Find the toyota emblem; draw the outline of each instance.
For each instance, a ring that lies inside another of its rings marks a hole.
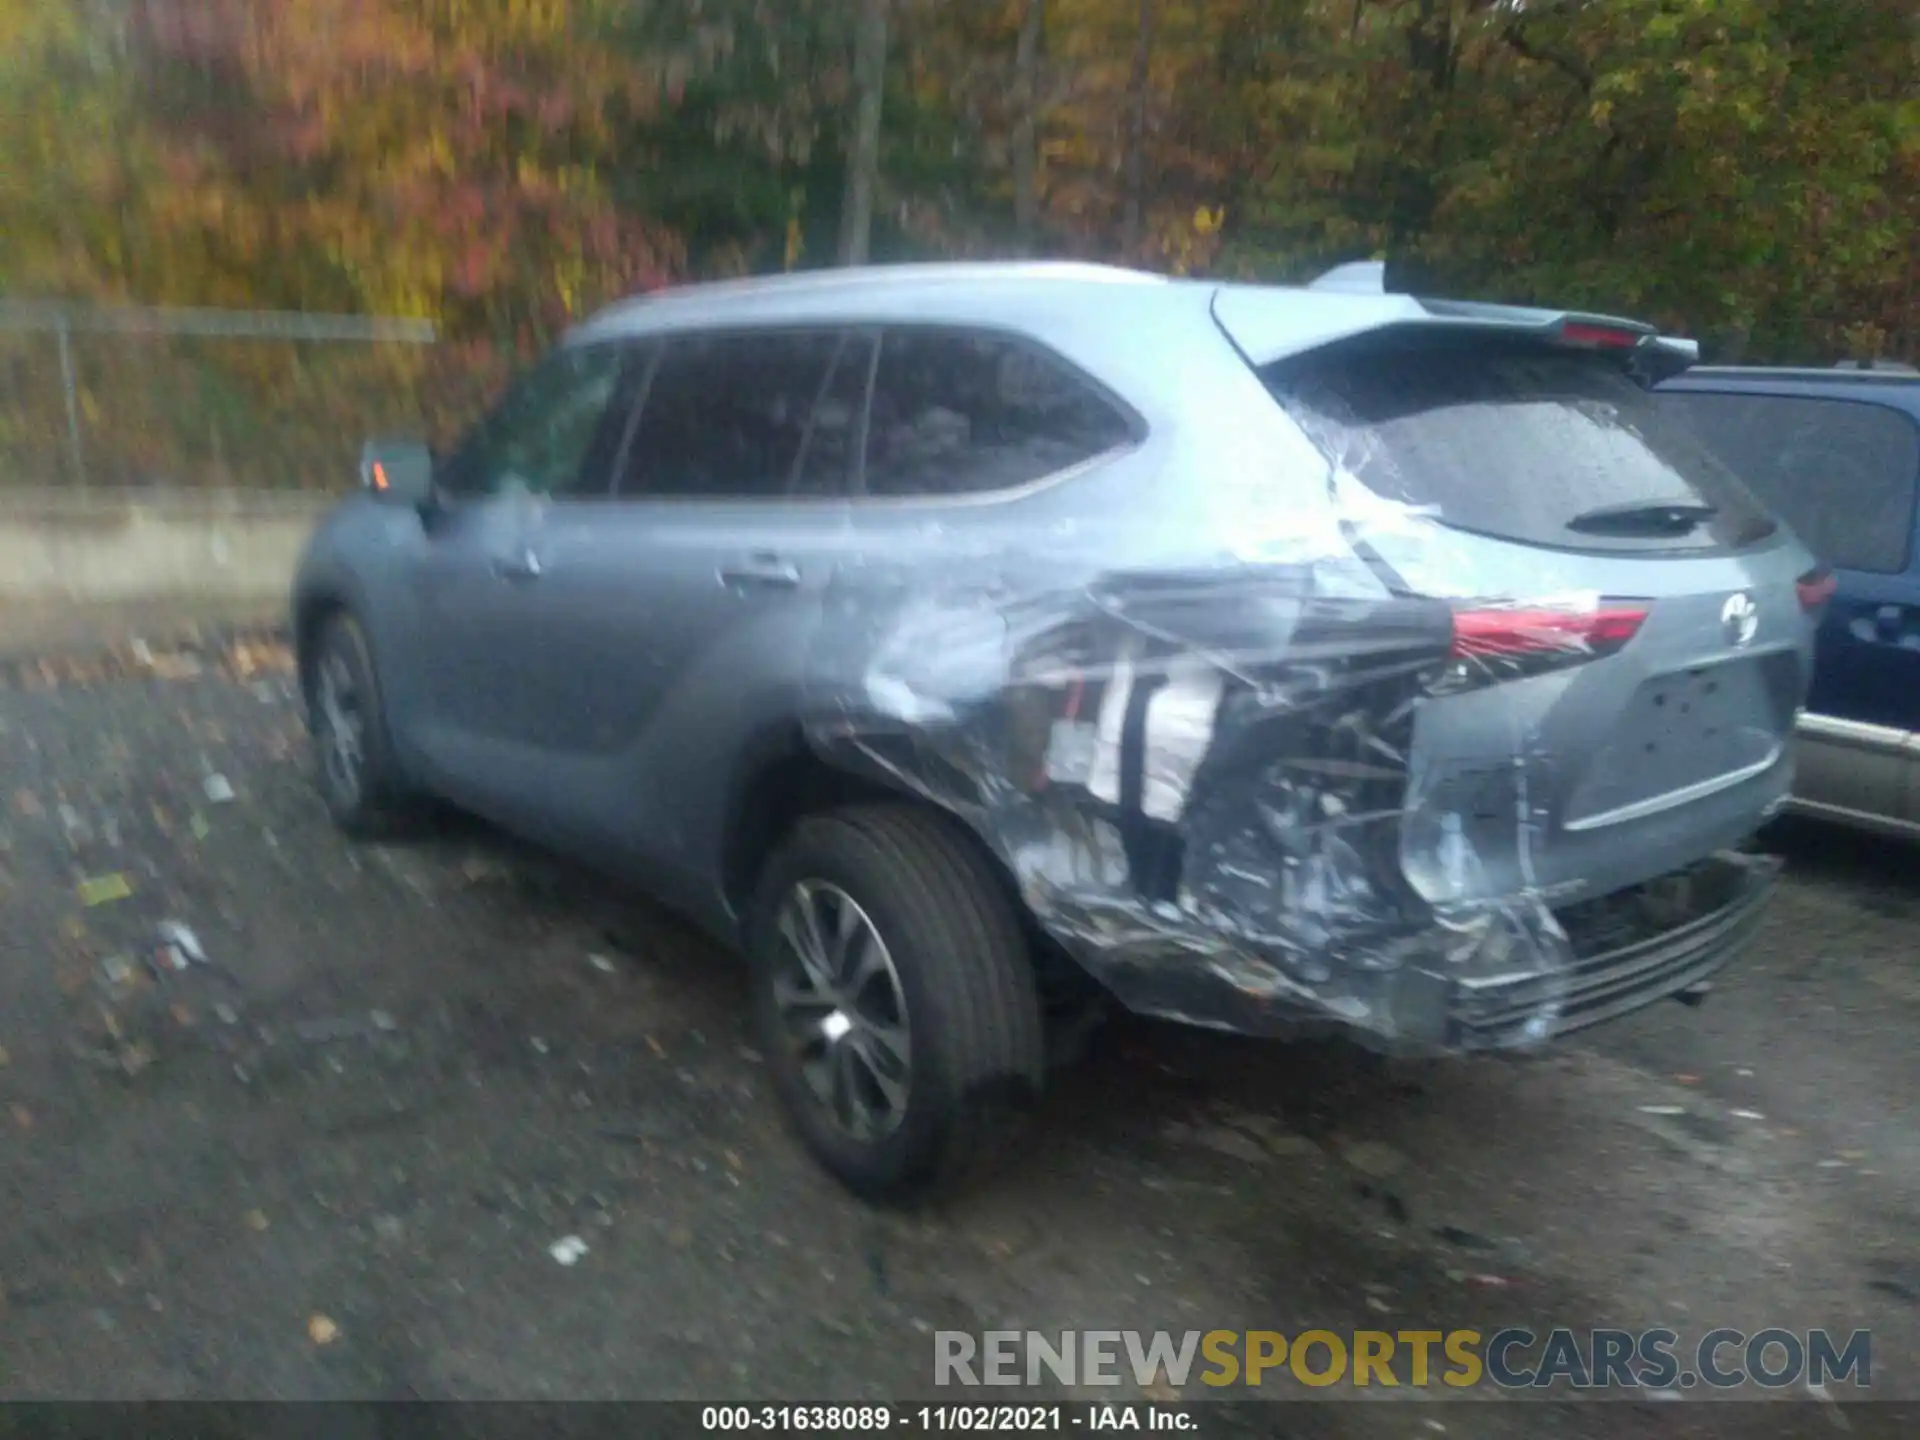
[[[1754,640],[1758,627],[1758,608],[1751,595],[1745,592],[1738,592],[1728,597],[1720,613],[1723,630],[1729,643],[1736,648],[1746,647]]]

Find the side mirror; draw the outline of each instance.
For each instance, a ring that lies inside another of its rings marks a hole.
[[[362,486],[379,498],[397,504],[420,507],[430,503],[434,493],[434,458],[428,445],[412,440],[368,440],[363,447],[360,470]]]

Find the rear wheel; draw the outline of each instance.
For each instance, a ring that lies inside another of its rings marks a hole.
[[[377,680],[364,631],[352,615],[343,611],[326,620],[314,644],[307,683],[309,729],[315,749],[318,788],[336,825],[353,836],[373,836],[389,832],[403,816],[407,797],[392,757]]]
[[[755,1020],[782,1103],[817,1159],[849,1189],[869,1200],[905,1203],[956,1187],[1004,1145],[1041,1088],[1045,1059],[1040,1007],[1027,945],[1012,902],[972,838],[943,816],[903,807],[879,806],[843,810],[802,821],[765,868],[750,921]]]

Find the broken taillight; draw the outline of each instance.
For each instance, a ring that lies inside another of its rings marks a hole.
[[[1537,607],[1467,606],[1454,608],[1450,662],[1430,689],[1442,693],[1534,675],[1614,654],[1627,644],[1640,629],[1650,611],[1644,603],[1607,600],[1594,609]]]

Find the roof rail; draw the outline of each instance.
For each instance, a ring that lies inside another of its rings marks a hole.
[[[1386,267],[1384,262],[1370,260],[1350,262],[1337,266],[1312,280],[1306,288],[1313,291],[1353,294],[1382,295],[1389,293],[1386,282]]]
[[[1859,360],[1850,359],[1837,362],[1833,368],[1837,370],[1845,370],[1880,373],[1915,375],[1920,373],[1920,368],[1903,362],[1883,359]]]

